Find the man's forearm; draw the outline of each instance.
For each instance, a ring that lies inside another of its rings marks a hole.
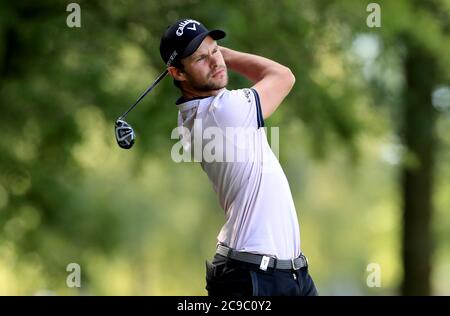
[[[239,73],[254,83],[256,83],[263,79],[267,75],[285,72],[291,72],[288,68],[276,62],[266,58],[252,54],[240,52],[224,47],[220,47],[220,50],[224,58],[226,64],[228,68]]]

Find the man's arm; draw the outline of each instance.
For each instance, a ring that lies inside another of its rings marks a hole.
[[[228,68],[239,73],[254,83],[253,87],[259,94],[264,119],[268,118],[277,108],[290,91],[295,83],[295,78],[290,69],[278,63],[266,58],[251,54],[239,52],[225,47],[219,47]]]

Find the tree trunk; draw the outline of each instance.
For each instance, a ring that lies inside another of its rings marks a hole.
[[[431,97],[436,77],[437,69],[432,55],[419,45],[415,45],[413,40],[409,39],[405,41],[407,49],[407,55],[404,63],[406,78],[406,94],[405,99],[406,103],[403,108],[403,121],[402,132],[403,142],[406,147],[407,152],[401,173],[401,177],[403,205],[403,234],[402,238],[403,246],[402,250],[404,274],[402,288],[402,295],[430,295],[431,291],[430,280],[431,268],[432,238],[431,229],[433,182],[433,169],[435,154],[435,138],[434,134],[435,114],[431,101]]]

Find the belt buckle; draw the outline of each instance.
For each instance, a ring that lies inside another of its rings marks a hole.
[[[268,266],[270,261],[270,257],[266,256],[262,256],[262,257],[261,261],[260,266],[259,268],[264,271],[267,271]]]

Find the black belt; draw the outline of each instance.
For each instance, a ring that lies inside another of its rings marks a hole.
[[[265,271],[269,268],[279,269],[284,270],[298,270],[308,266],[308,260],[302,252],[298,258],[288,260],[284,259],[280,260],[273,257],[245,252],[240,252],[226,246],[219,244],[217,248],[216,253],[225,257],[235,260],[258,265],[260,269]]]

